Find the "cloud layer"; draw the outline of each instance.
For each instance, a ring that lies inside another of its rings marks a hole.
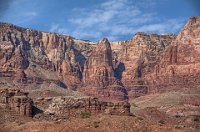
[[[9,0],[6,2],[4,2],[4,6],[3,4],[4,7],[7,2],[7,6],[8,4],[9,6],[10,7],[3,11],[6,13],[2,13],[2,16],[1,14],[0,18],[9,22],[11,22],[17,25],[30,25],[30,24],[33,20],[38,14],[38,13],[35,9],[37,8],[36,3],[37,2],[31,2],[30,4],[30,1],[24,0]]]
[[[187,21],[188,17],[192,15],[197,13],[189,3],[192,3],[193,6],[195,2],[190,2],[199,0],[164,0],[160,1],[156,0],[91,0],[82,0],[78,1],[70,0],[59,0],[59,2],[56,0],[33,0],[35,1],[27,0],[0,0],[0,21],[12,23],[21,26],[40,30],[45,31],[49,31],[58,33],[63,34],[68,34],[74,37],[81,39],[85,39],[93,41],[97,41],[104,37],[108,37],[112,41],[125,40],[129,39],[137,32],[155,33],[159,34],[172,33],[178,33]],[[180,8],[176,7],[180,5]]]
[[[125,36],[129,36],[139,31],[143,32],[164,34],[165,33],[177,33],[184,24],[184,19],[173,19],[167,20],[163,19],[155,13],[146,13],[142,11],[141,6],[146,7],[153,6],[156,4],[152,2],[150,4],[142,2],[140,3],[134,4],[134,2],[130,0],[110,0],[97,5],[93,6],[89,8],[73,8],[74,17],[68,19],[69,22],[76,28],[72,31],[72,35],[79,38],[90,38],[94,40],[104,37],[108,37],[111,41],[115,41],[121,39]]]

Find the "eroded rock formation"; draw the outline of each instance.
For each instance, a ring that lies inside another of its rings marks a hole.
[[[169,34],[165,35],[147,34],[140,32],[134,35],[132,39],[128,41],[112,42],[111,45],[113,51],[115,63],[115,74],[116,78],[120,79],[123,84],[126,88],[128,92],[130,98],[139,96],[144,95],[148,93],[148,86],[146,80],[143,79],[144,75],[151,71],[157,63],[164,49],[169,46],[172,41],[176,38],[176,35]]]
[[[151,86],[151,90],[153,91],[160,90],[164,90],[168,89],[163,87],[172,86],[176,86],[176,88],[180,88],[180,86],[189,86],[190,88],[195,87],[200,84],[200,52],[200,17],[191,17],[185,26],[181,31],[174,42],[168,47],[166,49],[158,64],[154,67],[154,72],[150,74],[147,74],[146,77],[149,82]]]
[[[70,97],[54,97],[56,98],[52,98],[48,108],[45,108],[44,110],[46,114],[55,114],[57,115],[68,114],[68,116],[73,116],[78,113],[80,114],[82,112],[87,112],[95,114],[101,113],[115,115],[130,115],[130,105],[127,101],[117,102],[113,103],[113,102],[106,101],[102,101],[97,98],[80,98],[78,99]],[[41,103],[41,102],[42,101],[38,102]],[[44,103],[46,103],[45,101]]]
[[[0,106],[7,110],[8,110],[12,113],[10,114],[25,116],[32,116],[32,109],[33,103],[32,98],[31,100],[28,96],[28,93],[22,92],[19,90],[11,90],[5,89],[7,90],[1,90],[0,95]]]
[[[199,40],[200,34],[199,17],[191,17],[189,21],[183,29],[177,36],[172,34],[161,35],[151,34],[147,34],[140,32],[135,34],[131,40],[116,42],[110,42],[105,38],[101,40],[98,44],[85,40],[79,40],[67,35],[59,35],[55,33],[50,33],[27,29],[4,23],[0,23],[0,77],[14,78],[14,82],[25,83],[34,83],[34,80],[55,80],[64,84],[68,89],[77,90],[91,96],[107,99],[122,100],[147,94],[147,93],[159,91],[160,87],[165,87],[172,84],[181,85],[190,84],[194,81],[195,85],[199,84],[199,66],[200,56]],[[44,81],[38,81],[41,83]]]
[[[1,27],[0,36],[0,57],[1,57],[0,61],[0,65],[3,72],[8,71],[6,72],[14,71],[17,77],[22,73],[30,77],[35,77],[42,76],[34,72],[33,72],[29,65],[34,66],[38,65],[44,69],[50,70],[56,72],[60,80],[64,82],[68,87],[72,89],[77,87],[76,84],[79,84],[82,78],[82,73],[85,61],[88,56],[88,52],[92,50],[94,46],[88,46],[94,44],[88,41],[84,41],[78,40],[66,35],[60,35],[53,33],[49,33],[32,30],[19,27],[9,24],[4,23],[0,23],[0,29]],[[80,51],[81,44],[85,45],[85,49]]]
[[[86,86],[80,90],[82,91],[88,95],[102,98],[109,99],[123,100],[128,98],[127,96],[127,92],[125,88],[121,82],[115,76],[113,63],[112,50],[110,44],[110,43],[107,38],[105,38],[100,41],[99,42],[97,48],[94,50],[92,52],[85,64],[84,70],[83,79],[85,85]]]
[[[85,65],[84,74],[84,83],[88,84],[92,84],[97,86],[100,87],[105,87],[112,84],[115,80],[114,76],[114,72],[112,58],[112,52],[110,44],[111,43],[107,40],[109,39],[103,38],[98,44],[97,48],[93,51],[92,52],[90,56]]]

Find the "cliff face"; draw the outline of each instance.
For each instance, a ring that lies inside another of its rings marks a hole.
[[[179,64],[183,64],[196,63],[200,62],[200,57],[199,59],[200,51],[199,47],[200,39],[199,41],[200,33],[200,17],[191,17],[185,26],[181,31],[177,37],[177,39],[173,42],[171,47],[167,49],[164,55],[163,59],[165,59],[165,62],[169,64],[175,64],[175,63]]]
[[[115,42],[111,43],[115,60],[115,76],[122,81],[123,85],[127,88],[129,95],[130,98],[140,96],[148,93],[148,86],[146,82],[146,80],[144,80],[144,75],[151,71],[154,67],[158,61],[164,49],[170,45],[172,41],[176,38],[176,35],[169,34],[167,35],[145,34],[141,32],[137,33],[131,40],[127,41]]]
[[[84,85],[85,87],[81,89],[85,93],[88,95],[102,98],[107,99],[111,99],[123,100],[128,98],[127,96],[127,92],[125,88],[120,81],[115,76],[113,62],[112,51],[109,40],[105,38],[101,40],[100,40],[95,50],[93,50],[90,56],[86,62],[85,64],[83,77]]]
[[[190,82],[195,81],[194,85],[199,83],[200,50],[199,41],[200,34],[199,17],[192,17],[183,29],[178,36],[170,34],[165,35],[147,34],[140,32],[134,35],[132,39],[127,41],[111,42],[105,38],[96,43],[84,40],[79,40],[66,35],[59,35],[54,33],[50,33],[27,29],[4,23],[0,23],[0,76],[10,78],[16,83],[35,83],[54,80],[54,82],[60,82],[66,87],[71,90],[78,90],[88,95],[107,99],[122,100],[147,94],[147,93],[156,91],[160,88],[172,84],[179,84],[183,85]]]
[[[97,49],[93,50],[90,56],[86,62],[84,70],[84,77],[83,79],[84,83],[89,84],[95,85],[101,87],[105,87],[112,84],[115,79],[114,76],[114,72],[112,58],[112,52],[109,40],[105,38],[98,43]]]
[[[154,67],[154,72],[151,73],[146,75],[146,77],[149,82],[151,86],[152,87],[150,87],[153,92],[157,90],[166,90],[162,87],[167,86],[174,86],[178,88],[186,86],[188,86],[191,88],[198,86],[200,83],[200,67],[199,69],[200,63],[200,56],[199,58],[200,52],[200,17],[191,17],[185,26],[181,31],[174,42],[168,47],[166,49],[158,64]]]
[[[0,25],[0,58],[0,65],[2,72],[12,72],[14,77],[15,75],[18,81],[21,77],[21,73],[26,74],[29,78],[34,77],[42,77],[35,72],[34,72],[32,67],[36,66],[40,66],[41,68],[56,72],[57,78],[65,83],[68,87],[72,89],[76,87],[76,84],[79,84],[82,77],[82,73],[85,61],[87,57],[86,53],[91,51],[94,46],[89,46],[94,44],[87,41],[81,41],[74,39],[69,36],[65,35],[58,35],[54,33],[49,33],[26,29],[8,24],[2,23]],[[85,49],[80,51],[80,45],[85,45]]]

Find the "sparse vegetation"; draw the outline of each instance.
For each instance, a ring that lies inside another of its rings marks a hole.
[[[139,107],[134,103],[132,103],[133,108],[134,107]]]
[[[90,112],[81,112],[80,116],[82,117],[80,118],[90,118],[91,114]]]
[[[180,129],[186,127],[183,125],[176,125],[174,126],[176,129]]]
[[[16,123],[19,125],[25,124],[25,122],[21,120],[17,120]]]
[[[94,120],[93,125],[95,128],[99,127],[100,121],[95,121]]]
[[[137,117],[138,120],[143,120],[143,118],[141,117]]]
[[[161,123],[159,124],[164,125],[165,123],[165,121],[163,120],[159,120],[158,123]]]

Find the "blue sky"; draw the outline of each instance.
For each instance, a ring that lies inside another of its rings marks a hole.
[[[125,40],[129,39],[137,32],[141,31],[141,32],[162,34],[169,33],[178,33],[185,24],[190,16],[200,16],[200,0],[0,0],[0,21],[7,22],[21,26],[38,30],[55,32],[61,34],[68,34],[76,38],[94,41],[97,41],[104,37],[108,37],[112,41]]]

